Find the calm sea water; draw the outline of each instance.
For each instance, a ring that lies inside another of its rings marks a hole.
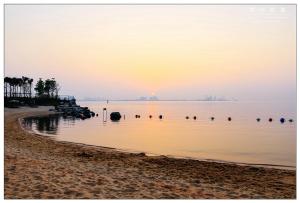
[[[292,166],[296,166],[296,103],[278,102],[175,102],[160,101],[138,102],[109,102],[77,102],[82,106],[87,106],[100,116],[84,120],[68,118],[64,119],[60,116],[27,119],[25,123],[28,127],[37,132],[45,135],[54,136],[58,140],[117,148],[122,150],[139,151],[157,155],[168,155],[201,159],[208,159],[256,164],[268,164]],[[124,117],[118,122],[110,122],[109,113],[118,110]],[[108,110],[107,123],[103,117],[103,110],[104,106]],[[282,117],[286,118],[286,122],[282,124],[278,120]],[[163,120],[158,118],[159,114],[163,115]],[[228,116],[232,117],[232,122],[227,120]],[[136,113],[140,115],[139,119],[135,118]],[[209,120],[211,116],[215,117],[214,121]],[[255,121],[257,117],[261,118],[260,122]],[[273,122],[268,121],[269,117],[273,118]],[[287,119],[294,119],[291,124]],[[197,116],[197,120],[193,120],[193,116]],[[184,117],[190,116],[189,121]],[[149,115],[154,116],[150,120]]]

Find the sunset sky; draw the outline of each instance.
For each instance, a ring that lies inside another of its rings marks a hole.
[[[141,96],[148,96],[155,95],[162,99],[197,99],[209,95],[223,96],[227,98],[235,98],[239,100],[296,100],[296,5],[270,5],[266,6],[242,5],[91,5],[5,5],[5,76],[27,76],[33,78],[35,83],[38,78],[56,78],[61,87],[60,94],[73,95],[78,98],[89,97],[99,97],[111,99],[135,99]]]

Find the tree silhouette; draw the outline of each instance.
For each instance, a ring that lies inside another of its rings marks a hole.
[[[45,86],[44,82],[40,77],[38,81],[36,84],[36,85],[34,89],[36,92],[37,96],[39,96],[39,97],[43,95],[44,94],[44,90]]]
[[[5,98],[12,97],[16,97],[20,98],[31,97],[31,91],[33,79],[31,79],[27,77],[22,76],[22,78],[18,78],[14,77],[13,78],[7,77],[4,78],[4,96]]]

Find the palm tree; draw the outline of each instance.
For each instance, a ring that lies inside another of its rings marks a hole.
[[[31,92],[33,79],[29,79],[28,82],[30,87],[29,90],[29,96],[31,99]]]
[[[8,90],[9,88],[9,97],[13,96],[12,95],[12,78],[8,77],[6,77],[6,82],[8,83],[7,86],[8,88],[9,86]]]
[[[22,97],[22,93],[23,79],[22,78],[18,78],[18,82],[17,87],[18,85],[18,89],[19,93],[18,91],[18,97]]]
[[[12,97],[16,97],[16,87],[18,80],[17,82],[17,78],[13,77],[11,81],[12,89]]]
[[[8,95],[8,87],[9,81],[9,77],[5,77],[4,80],[4,89],[5,87],[4,91],[5,93],[4,94],[6,98]]]
[[[23,88],[23,97],[27,97],[25,96],[29,94],[28,91],[29,78],[27,77],[22,76],[22,80],[23,84],[22,82]]]

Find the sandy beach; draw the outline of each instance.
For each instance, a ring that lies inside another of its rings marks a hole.
[[[5,199],[150,199],[154,198],[165,199],[236,199],[267,199],[271,198],[280,199],[296,199],[296,170],[289,170],[237,165],[233,164],[171,158],[163,156],[149,157],[142,153],[137,154],[118,151],[114,149],[63,142],[59,142],[54,139],[25,131],[19,123],[19,119],[34,115],[46,115],[52,113],[48,111],[49,107],[15,109],[5,109],[4,139],[5,149],[5,156],[4,169],[5,181],[4,191]]]

